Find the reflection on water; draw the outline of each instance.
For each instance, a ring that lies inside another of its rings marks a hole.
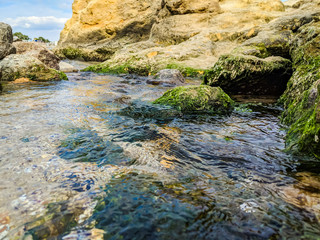
[[[171,107],[155,106],[149,103],[169,88],[147,84],[145,79],[132,76],[121,77],[100,75],[89,73],[71,73],[67,82],[51,83],[6,84],[0,96],[0,171],[1,175],[0,194],[0,238],[56,239],[219,239],[223,236],[227,239],[316,239],[320,237],[319,164],[316,160],[300,156],[294,156],[284,152],[284,132],[278,118],[282,109],[269,105],[239,105],[234,113],[225,116],[185,115]]]

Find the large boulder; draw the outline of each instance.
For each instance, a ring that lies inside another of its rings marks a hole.
[[[105,61],[110,60],[107,64],[110,70],[117,68],[125,63],[133,69],[149,68],[155,72],[167,67],[167,65],[177,64],[195,69],[205,69],[211,67],[221,54],[229,53],[238,43],[238,39],[249,38],[257,34],[258,27],[283,14],[284,6],[281,0],[203,0],[199,1],[193,0],[127,0],[123,1],[99,0],[75,0],[73,6],[73,16],[67,23],[61,34],[57,52],[62,57],[82,59],[88,61],[92,60]],[[156,55],[152,54],[157,51]]]
[[[288,132],[286,138],[286,143],[287,149],[296,152],[302,151],[311,154],[320,158],[320,76],[319,72],[320,68],[320,11],[309,11],[305,13],[300,13],[285,17],[272,21],[261,29],[259,33],[254,37],[245,41],[241,45],[234,49],[231,54],[220,57],[218,61],[210,71],[205,75],[204,82],[212,86],[221,86],[227,93],[236,94],[280,94],[285,90],[279,101],[284,107],[284,111],[281,118],[282,122],[288,126]],[[305,2],[300,0],[298,5],[293,8],[303,8]],[[316,4],[320,5],[320,1],[306,1],[307,5]]]
[[[233,102],[229,96],[225,93],[224,93],[222,89],[218,87],[213,87],[202,85],[200,86],[183,86],[175,88],[164,93],[164,95],[153,102],[155,104],[159,104],[172,106],[185,113],[210,113],[212,114],[227,113],[233,110]]]
[[[54,69],[59,70],[59,65],[60,59],[51,51],[46,48],[43,44],[34,42],[16,42],[12,44],[16,47],[17,54],[26,54],[30,56],[34,57],[38,59],[48,67]]]
[[[229,94],[236,95],[267,95],[280,96],[285,91],[287,83],[292,73],[292,65],[290,60],[280,57],[275,57],[259,58],[255,56],[247,55],[223,55],[218,61],[212,69],[208,71],[204,77],[204,84],[211,86],[218,86],[220,87]]]
[[[0,23],[0,60],[7,56],[7,55],[14,54],[16,51],[14,47],[12,46],[13,38],[12,30],[11,26],[5,23],[1,22]]]
[[[35,81],[50,81],[63,80],[61,79],[67,80],[67,76],[63,73],[59,71],[49,68],[38,59],[29,55],[22,55],[15,54],[5,57],[0,63],[0,81],[13,81],[19,78],[28,78]]]

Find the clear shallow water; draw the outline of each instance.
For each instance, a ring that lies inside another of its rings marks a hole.
[[[319,165],[315,160],[284,153],[284,132],[278,118],[281,110],[273,106],[253,105],[241,105],[231,116],[185,116],[170,108],[150,105],[150,101],[162,95],[169,88],[145,84],[146,80],[133,77],[118,77],[84,73],[69,74],[70,81],[55,83],[19,85],[6,85],[0,96],[0,175],[0,238],[55,239],[175,239],[316,239],[320,237],[319,213],[320,209],[320,192]]]

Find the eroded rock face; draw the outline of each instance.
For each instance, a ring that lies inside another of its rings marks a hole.
[[[59,70],[59,64],[60,60],[54,53],[43,46],[39,43],[31,42],[16,42],[12,44],[16,47],[17,54],[23,54],[28,55],[34,57],[38,59],[48,67],[54,69]]]
[[[298,150],[314,154],[319,157],[320,155],[320,70],[320,54],[320,21],[317,22],[311,22],[300,28],[295,36],[290,43],[290,51],[292,58],[295,71],[288,83],[288,86],[285,92],[281,98],[281,102],[284,104],[285,110],[282,116],[282,121],[290,126],[287,136],[287,147],[293,150]]]
[[[73,7],[73,16],[67,23],[61,34],[58,53],[67,57],[88,60],[96,60],[103,61],[111,58],[110,65],[119,65],[119,62],[130,62],[142,66],[151,65],[158,70],[165,68],[164,66],[173,62],[180,63],[189,67],[205,69],[212,65],[221,54],[228,53],[235,45],[229,38],[239,39],[252,37],[257,34],[257,26],[265,23],[281,15],[284,10],[284,4],[279,0],[226,0],[222,1],[214,0],[141,0],[112,1],[94,0],[75,0]],[[153,62],[161,62],[160,67],[153,66]],[[150,53],[157,51],[157,55],[150,57]]]
[[[7,56],[8,55],[13,54],[17,51],[15,49],[12,45],[13,39],[12,30],[11,26],[5,23],[1,22],[0,23],[0,60]]]
[[[218,61],[211,70],[207,72],[204,79],[204,83],[213,86],[221,86],[227,93],[234,94],[255,94],[262,95],[266,94],[279,95],[284,91],[279,102],[283,104],[285,109],[282,115],[282,122],[289,126],[289,130],[286,138],[287,149],[296,152],[301,151],[320,156],[320,110],[320,76],[319,72],[320,66],[320,10],[315,11],[308,11],[277,19],[262,27],[261,31],[254,37],[246,41],[241,45],[232,50],[231,54],[220,57]]]
[[[52,81],[56,80],[67,79],[66,75],[56,70],[49,68],[36,58],[29,55],[12,54],[3,59],[0,63],[0,81],[13,81],[20,78],[27,78],[31,80],[38,81]]]
[[[207,72],[204,79],[204,83],[211,86],[219,86],[229,94],[238,95],[265,95],[280,96],[285,91],[287,83],[291,76],[292,72],[292,65],[290,60],[280,57],[268,57],[264,59],[248,55],[224,55],[218,60],[213,69]]]
[[[134,0],[118,1],[108,0],[104,1],[100,0],[75,0],[73,4],[73,17],[67,22],[64,30],[62,31],[60,39],[60,44],[74,43],[79,44],[88,44],[109,39],[120,38],[125,36],[129,36],[133,38],[132,41],[142,39],[149,34],[152,25],[161,6],[161,0]]]

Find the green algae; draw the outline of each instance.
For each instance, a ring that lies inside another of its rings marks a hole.
[[[180,71],[184,77],[189,77],[193,78],[202,77],[205,71],[204,69],[198,69],[186,66],[181,64],[173,63],[168,63],[165,68],[168,69],[176,69]]]
[[[86,68],[81,71],[87,71],[99,73],[119,74],[135,74],[143,76],[147,76],[152,72],[151,67],[152,66],[135,66],[129,63],[125,63],[121,65],[117,65],[113,66],[110,65],[105,63],[100,63],[102,64],[93,65]]]
[[[282,115],[281,119],[283,123],[289,125],[288,133],[286,137],[287,149],[296,152],[301,151],[315,156],[319,158],[320,154],[319,132],[320,126],[319,116],[320,100],[319,82],[320,76],[320,58],[319,53],[320,23],[312,23],[303,27],[300,32],[293,41],[292,45],[291,54],[293,62],[293,67],[295,71],[288,83],[287,89],[278,102],[284,105],[285,110]]]
[[[94,50],[77,48],[69,47],[64,47],[66,48],[56,49],[54,53],[62,59],[66,58],[69,59],[74,59],[86,61],[104,61],[108,59],[115,53],[107,49],[101,48],[99,48]]]
[[[223,92],[221,88],[215,88],[207,86],[202,85],[200,86],[188,86],[178,87],[171,90],[165,92],[163,96],[153,102],[155,104],[169,105],[175,107],[183,112],[193,112],[216,113],[226,113],[232,111],[234,102],[227,94]]]
[[[229,94],[270,95],[280,96],[285,90],[287,82],[291,75],[292,69],[291,61],[280,57],[269,57],[265,59],[254,57],[256,56],[244,55],[236,55],[228,54],[220,57],[218,61],[211,70],[206,71],[203,80],[203,84],[211,86],[218,86],[220,87]]]

